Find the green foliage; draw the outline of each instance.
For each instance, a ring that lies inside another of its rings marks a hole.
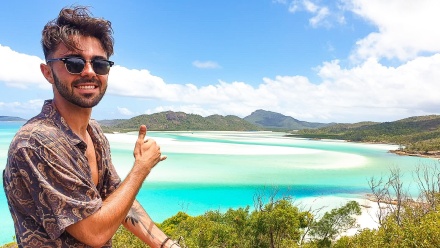
[[[17,248],[18,246],[16,242],[16,237],[15,234],[12,238],[13,240],[14,241],[3,245],[0,245],[0,248]]]
[[[17,248],[18,246],[16,242],[13,242],[0,246],[0,248]]]
[[[218,211],[207,211],[204,215],[193,217],[188,216],[182,213],[180,213],[164,221],[160,226],[167,234],[173,237],[185,237],[185,244],[189,247],[236,247],[239,242],[239,238],[240,232],[235,232],[240,225],[240,218],[247,210],[240,209],[235,212],[233,210],[229,210],[227,214],[223,214]]]
[[[114,236],[112,240],[113,246],[115,248],[120,248],[145,247],[149,247],[149,246],[145,244],[133,234],[129,231],[123,226],[121,225]]]
[[[269,111],[261,110],[256,110],[250,115],[244,118],[244,120],[266,129],[281,130],[299,130],[307,128],[316,128],[328,126],[333,124],[315,123],[307,122],[298,120],[294,118],[277,113]]]
[[[352,215],[360,215],[361,211],[359,203],[355,201],[350,201],[345,205],[337,209],[333,209],[329,212],[325,213],[323,217],[319,220],[315,221],[312,225],[310,234],[319,240],[320,244],[322,247],[330,245],[330,241],[335,239],[340,233],[356,226],[356,220]]]
[[[363,247],[367,248],[374,247],[380,248],[393,247],[407,248],[414,247],[424,247],[429,248],[440,247],[440,213],[436,211],[431,211],[420,218],[415,218],[411,216],[412,210],[408,209],[403,215],[404,220],[400,226],[397,222],[396,219],[391,216],[387,217],[383,224],[379,228],[378,230],[372,230],[366,229],[352,237],[344,237],[338,240],[333,247]]]
[[[181,112],[176,112],[169,111],[165,112],[157,113],[149,115],[140,115],[127,120],[104,121],[100,122],[104,131],[107,132],[125,132],[138,130],[140,125],[147,125],[148,130],[159,131],[253,131],[262,130],[262,128],[256,126],[236,116],[228,115],[229,116],[212,115],[207,117],[203,117],[199,115],[192,114],[188,114]]]
[[[415,172],[416,183],[419,185],[421,192],[418,198],[424,201],[415,201],[404,195],[395,195],[396,199],[394,205],[388,205],[391,212],[384,216],[380,226],[377,230],[370,230],[366,229],[351,237],[344,237],[340,239],[335,243],[334,247],[400,247],[404,248],[421,247],[440,247],[440,214],[439,210],[440,204],[440,183],[439,170],[436,165],[431,167],[425,166],[419,166]],[[401,175],[392,171],[390,178],[398,182]],[[397,185],[389,185],[389,187],[394,187]]]
[[[185,237],[185,244],[189,247],[276,247],[296,247],[301,234],[301,223],[306,223],[302,218],[309,216],[298,210],[289,199],[284,198],[276,201],[270,202],[255,210],[250,213],[250,207],[234,209],[230,209],[224,213],[217,211],[208,211],[204,215],[193,217],[180,213],[164,221],[160,226],[168,235]]]
[[[271,201],[262,208],[255,211],[251,214],[249,226],[250,226],[251,247],[281,247],[282,241],[289,241],[289,244],[295,244],[299,241],[301,232],[300,227],[301,222],[300,217],[303,217],[297,207],[293,205],[291,201],[287,198],[286,198],[275,201]]]
[[[440,151],[440,123],[440,116],[436,115],[413,117],[393,122],[376,123],[370,122],[365,122],[353,124],[339,124],[328,127],[317,129],[306,129],[298,131],[297,136],[309,138],[320,138],[339,139],[360,142],[391,143],[398,144],[406,147],[406,151],[410,153],[417,153],[431,151]]]
[[[181,223],[185,221],[191,217],[187,214],[183,212],[178,212],[177,214],[167,219],[161,224],[158,226],[166,233],[170,233],[168,234],[177,233],[178,231],[179,223]]]
[[[164,221],[160,226],[169,235],[173,237],[177,237],[181,236],[185,237],[185,244],[189,247],[228,247],[239,248],[243,247],[276,248],[309,247],[321,247],[325,242],[327,247],[332,243],[335,235],[340,233],[353,226],[354,219],[351,215],[360,213],[360,208],[357,202],[350,202],[342,207],[325,214],[322,220],[313,220],[313,215],[307,211],[300,211],[288,196],[277,200],[273,197],[269,198],[268,202],[264,203],[261,197],[256,197],[255,208],[251,213],[250,207],[234,209],[230,209],[224,213],[217,211],[208,211],[204,215],[192,217],[184,213],[180,213]],[[309,243],[303,243],[302,239],[305,232],[306,228],[312,228],[316,234],[321,230],[328,230],[329,234],[325,235],[325,240],[321,235],[319,239],[314,239]],[[322,223],[327,223],[324,228]],[[312,222],[315,226],[310,226]]]

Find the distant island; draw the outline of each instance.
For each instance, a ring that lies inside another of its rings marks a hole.
[[[291,136],[315,139],[337,139],[356,142],[382,143],[399,145],[399,149],[391,152],[401,155],[440,158],[440,115],[429,115],[427,116],[419,116],[411,117],[391,122],[385,122],[381,123],[373,122],[363,122],[352,124],[337,124],[322,128],[316,129],[305,129],[291,134]]]
[[[274,112],[262,110],[258,110],[243,118],[231,115],[224,116],[214,115],[203,117],[199,115],[180,112],[167,111],[148,115],[142,115],[127,119],[105,120],[99,121],[104,131],[109,133],[116,132],[122,132],[137,131],[140,125],[145,124],[149,130],[156,131],[274,131],[287,132],[287,136],[314,139],[336,139],[354,142],[382,143],[399,145],[399,149],[391,152],[401,155],[432,157],[440,157],[440,115],[435,115],[411,117],[391,122],[328,123],[318,123],[302,121]]]
[[[0,121],[26,121],[26,119],[20,118],[21,117],[5,116],[0,116]]]
[[[204,117],[194,114],[189,114],[181,112],[166,111],[149,115],[140,115],[127,120],[103,120],[99,122],[103,128],[104,132],[125,132],[138,130],[140,125],[147,125],[148,130],[155,131],[259,131],[264,129],[236,116],[230,115],[227,116],[215,115]]]
[[[141,115],[125,120],[120,119],[112,120],[103,120],[99,121],[106,131],[116,131],[121,132],[134,131],[138,130],[139,125],[145,124],[149,130],[162,131],[260,131],[264,130],[277,131],[283,131],[287,132],[301,129],[327,127],[335,123],[313,123],[299,120],[274,112],[262,110],[256,110],[248,116],[242,118],[232,115],[223,116],[219,115],[212,115],[205,117],[199,115],[180,112],[167,111],[148,115]]]
[[[309,122],[298,120],[292,117],[283,115],[279,113],[263,110],[260,109],[255,111],[250,115],[243,118],[245,120],[255,125],[265,129],[268,129],[277,131],[282,130],[289,131],[307,129],[313,129],[331,126],[337,123],[323,123]]]

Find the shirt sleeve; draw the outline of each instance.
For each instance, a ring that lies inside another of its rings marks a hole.
[[[12,165],[15,175],[12,181],[13,186],[22,193],[22,198],[18,197],[15,203],[17,205],[26,205],[21,208],[24,211],[43,227],[51,239],[56,239],[64,232],[66,227],[79,221],[95,213],[102,206],[102,200],[99,194],[89,181],[86,176],[82,175],[81,170],[76,170],[72,166],[71,159],[52,149],[40,148],[36,149],[28,147],[22,147],[16,150]]]

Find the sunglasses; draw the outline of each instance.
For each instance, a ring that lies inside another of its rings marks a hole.
[[[46,61],[47,63],[55,61],[60,61],[64,62],[66,68],[69,73],[74,74],[78,74],[82,73],[84,69],[87,62],[90,62],[95,73],[99,75],[106,75],[108,74],[110,69],[114,64],[114,62],[108,60],[102,59],[98,59],[86,60],[80,57],[66,57],[62,58],[57,58],[49,59]]]

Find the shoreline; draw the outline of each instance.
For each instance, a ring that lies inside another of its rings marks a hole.
[[[428,151],[421,153],[423,152],[409,152],[401,150],[391,150],[388,152],[401,156],[408,156],[419,157],[428,158],[439,159],[440,157],[440,151]]]
[[[398,150],[400,149],[396,150],[388,150],[389,153],[392,153],[401,156],[405,156],[418,157],[425,158],[440,159],[440,150],[436,150],[421,152]],[[397,144],[390,143],[374,142],[365,142],[359,141],[345,140],[341,140],[335,139],[335,140],[340,141],[353,143],[366,144],[371,144],[390,145],[397,146]],[[328,139],[316,138],[309,138],[310,140],[323,141],[327,140]],[[334,139],[331,139],[329,140],[333,140]]]

